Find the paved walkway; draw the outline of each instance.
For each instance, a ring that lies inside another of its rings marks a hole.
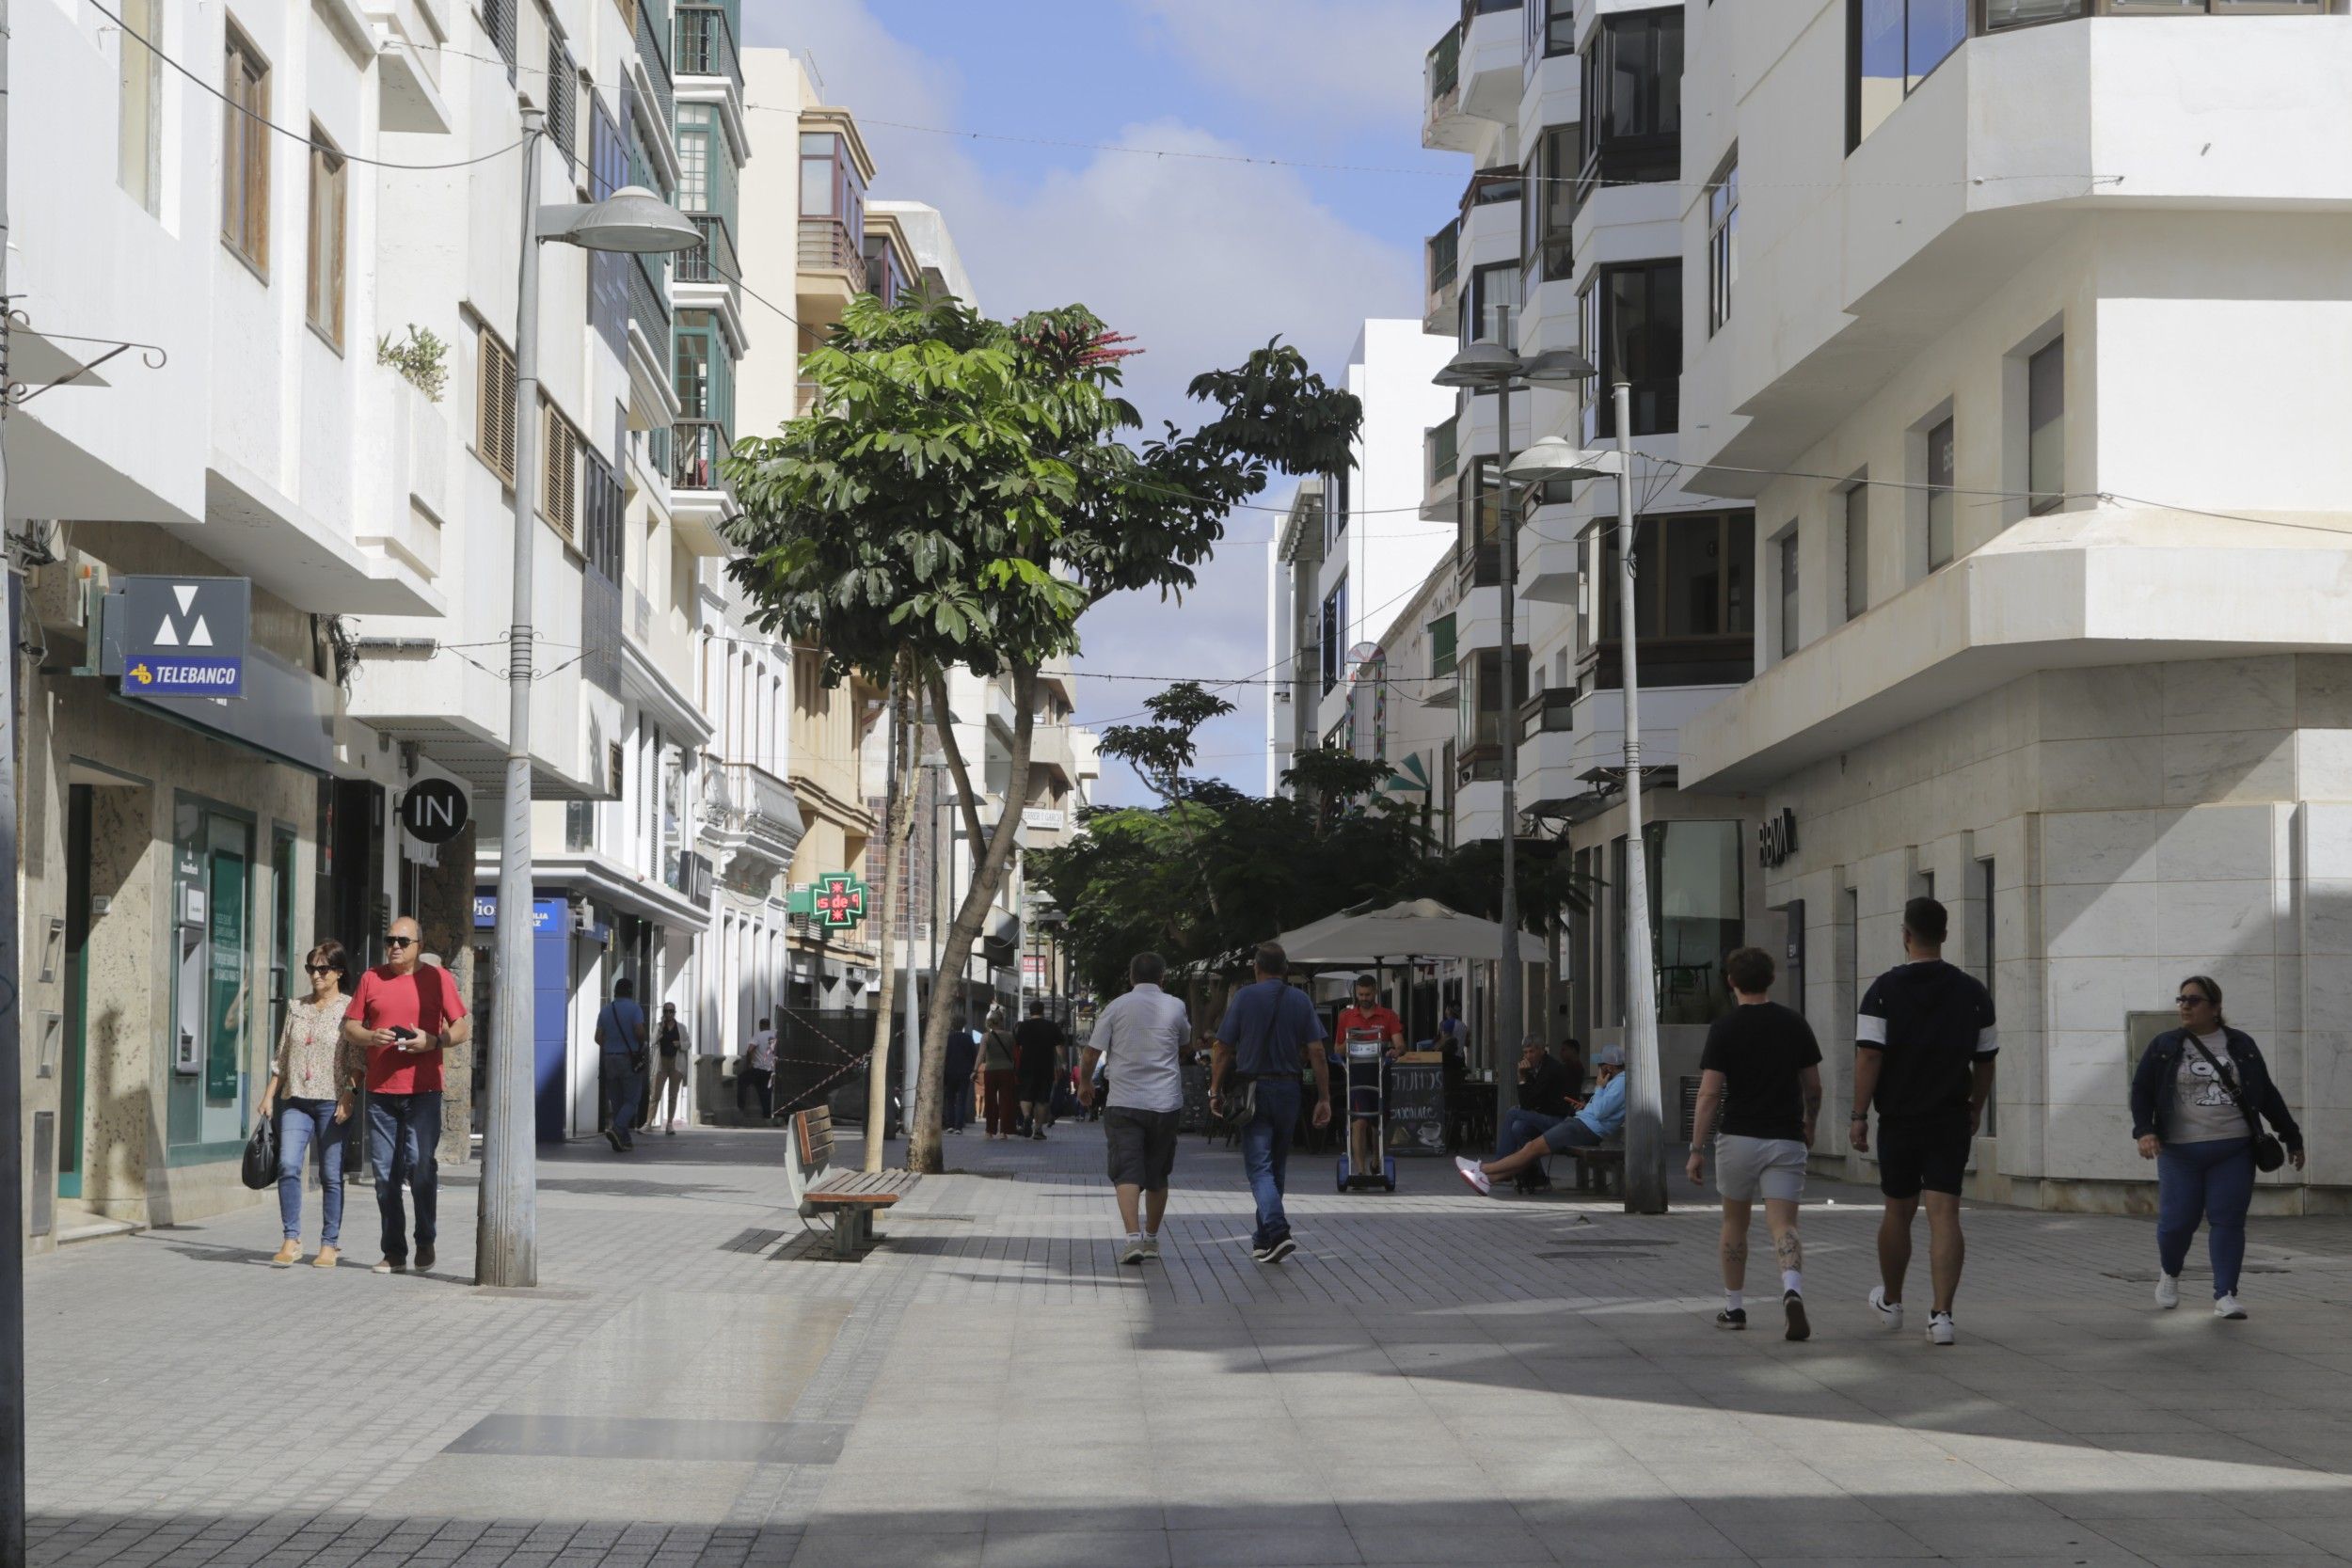
[[[1212,1565],[1986,1561],[2092,1565],[2352,1562],[2352,1221],[2257,1221],[2246,1323],[2152,1311],[2149,1223],[1975,1209],[1959,1348],[1874,1331],[1858,1304],[1874,1274],[1872,1194],[1819,1188],[1805,1216],[1816,1338],[1786,1344],[1759,1289],[1759,1332],[1714,1332],[1713,1217],[1698,1204],[1641,1220],[1597,1202],[1475,1199],[1439,1164],[1409,1164],[1398,1195],[1336,1195],[1322,1160],[1295,1172],[1301,1255],[1275,1271],[1253,1266],[1236,1156],[1185,1139],[1162,1266],[1119,1268],[1097,1130],[1066,1124],[1045,1144],[949,1139],[961,1175],[925,1181],[865,1263],[830,1263],[783,1200],[778,1132],[701,1132],[647,1141],[627,1161],[587,1145],[546,1159],[541,1184],[543,1286],[527,1293],[471,1288],[471,1171],[444,1179],[445,1267],[430,1276],[372,1276],[373,1196],[353,1191],[354,1268],[271,1271],[272,1210],[70,1249],[27,1269],[35,1562],[638,1567]]]

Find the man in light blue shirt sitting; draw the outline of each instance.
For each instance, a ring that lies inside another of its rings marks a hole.
[[[1457,1157],[1456,1165],[1465,1181],[1482,1195],[1491,1195],[1496,1180],[1509,1180],[1550,1154],[1598,1147],[1622,1133],[1627,1115],[1623,1047],[1613,1045],[1599,1048],[1594,1058],[1597,1085],[1592,1098],[1575,1114],[1529,1141],[1516,1152],[1483,1164],[1467,1157]]]

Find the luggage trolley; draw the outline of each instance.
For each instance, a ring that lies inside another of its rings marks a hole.
[[[1375,1030],[1351,1030],[1343,1044],[1348,1081],[1343,1086],[1347,1129],[1343,1137],[1337,1173],[1337,1187],[1340,1192],[1378,1189],[1392,1193],[1396,1190],[1396,1163],[1386,1148],[1384,1042]],[[1368,1120],[1373,1128],[1373,1153],[1369,1169],[1351,1170],[1354,1125]],[[1359,1108],[1359,1093],[1368,1108]]]

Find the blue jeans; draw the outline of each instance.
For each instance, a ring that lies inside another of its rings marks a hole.
[[[1528,1143],[1548,1132],[1568,1117],[1549,1116],[1520,1107],[1513,1107],[1505,1114],[1499,1133],[1494,1156],[1498,1161],[1517,1152]]]
[[[617,1133],[625,1146],[632,1143],[644,1090],[644,1075],[631,1065],[628,1053],[606,1052],[600,1057],[600,1084],[608,1117],[607,1126]]]
[[[415,1240],[420,1248],[432,1245],[437,1236],[437,1150],[441,1130],[442,1094],[437,1091],[405,1094],[371,1093],[367,1102],[369,1166],[380,1209],[382,1255],[392,1261],[405,1261],[408,1252],[403,1187],[415,1198]]]
[[[1282,1202],[1287,1160],[1301,1102],[1301,1085],[1296,1078],[1261,1078],[1255,1081],[1254,1114],[1242,1132],[1241,1146],[1244,1166],[1255,1198],[1257,1221],[1253,1246],[1262,1249],[1291,1234]]]
[[[2245,1226],[2256,1175],[2249,1138],[2239,1138],[2162,1145],[2158,1154],[2159,1202],[2158,1239],[2163,1273],[2177,1276],[2185,1265],[2190,1244],[2201,1219],[2208,1225],[2208,1245],[2216,1297],[2235,1292],[2245,1252]]]
[[[301,1234],[301,1196],[306,1159],[311,1147],[318,1148],[323,1216],[322,1246],[338,1246],[345,1195],[343,1166],[350,1124],[334,1120],[335,1101],[328,1100],[289,1098],[284,1101],[279,1122],[280,1169],[278,1187],[283,1234],[288,1241],[298,1241]]]

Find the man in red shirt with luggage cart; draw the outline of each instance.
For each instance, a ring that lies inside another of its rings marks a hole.
[[[1347,1086],[1350,1174],[1375,1173],[1378,1144],[1376,1119],[1381,1108],[1380,1076],[1389,1059],[1403,1048],[1404,1026],[1400,1016],[1379,1002],[1377,977],[1368,971],[1356,976],[1354,1003],[1339,1014],[1332,1042],[1336,1061],[1343,1064]],[[1376,1039],[1381,1046],[1379,1059],[1367,1062],[1353,1061],[1347,1050],[1349,1042]]]

